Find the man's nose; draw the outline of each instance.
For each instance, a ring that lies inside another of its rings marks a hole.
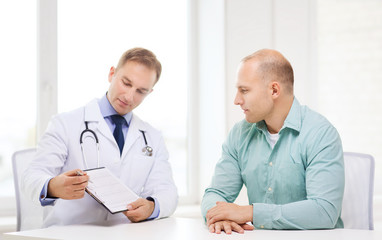
[[[133,101],[134,97],[134,93],[136,91],[132,88],[128,88],[125,93],[124,96],[124,97],[128,104],[129,102],[129,104]]]
[[[243,103],[241,96],[240,98],[239,93],[237,93],[234,100],[234,104],[237,105],[242,105],[242,101]]]

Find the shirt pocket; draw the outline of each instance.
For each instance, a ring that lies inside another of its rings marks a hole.
[[[290,152],[290,158],[292,162],[292,163],[296,164],[296,168],[297,166],[300,170],[300,168],[305,172],[306,167],[306,163],[305,158],[303,154],[303,152],[300,146],[300,144],[296,143],[292,145]]]
[[[278,184],[281,191],[281,195],[279,196],[278,203],[283,204],[303,200],[307,199],[306,198],[305,170],[305,168],[303,163],[303,159],[301,155],[298,151],[291,151],[283,160],[280,164],[278,171]]]

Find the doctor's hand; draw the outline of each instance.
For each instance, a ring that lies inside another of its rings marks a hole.
[[[222,202],[218,201],[217,203],[216,201],[216,206],[208,210],[206,215],[207,225],[208,226],[215,223],[216,222],[226,220],[235,222],[238,224],[244,224],[253,220],[253,207],[252,205],[242,206],[232,203]]]
[[[86,172],[79,169],[75,169],[61,174],[51,179],[48,184],[48,197],[55,197],[64,199],[68,200],[73,199],[79,199],[84,197],[85,192],[85,188],[88,184],[89,177]],[[78,177],[77,171],[84,175]]]
[[[155,206],[154,202],[152,201],[147,200],[147,199],[140,198],[134,202],[130,203],[127,207],[128,209],[129,210],[122,213],[132,222],[137,222],[142,221],[150,217],[154,210]]]
[[[233,230],[234,231],[242,234],[244,233],[244,230],[253,230],[254,228],[254,226],[247,224],[239,224],[235,222],[231,221],[219,221],[208,225],[208,227],[210,232],[213,233],[220,234],[222,230],[223,231],[227,234],[231,234]]]

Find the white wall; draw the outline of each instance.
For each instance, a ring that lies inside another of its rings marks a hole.
[[[315,5],[313,0],[275,0],[271,1],[257,0],[238,0],[236,1],[226,0],[226,43],[225,47],[226,51],[226,78],[227,92],[226,107],[227,131],[238,121],[242,119],[243,115],[239,107],[233,105],[233,101],[235,94],[236,69],[239,62],[242,58],[262,48],[272,48],[281,52],[291,63],[294,69],[295,77],[295,94],[302,104],[310,105],[314,108],[314,90],[313,86],[314,80],[314,67],[313,60],[315,55],[314,44],[315,25],[314,20]]]

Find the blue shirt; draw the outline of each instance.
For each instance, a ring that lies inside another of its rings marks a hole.
[[[115,127],[115,125],[110,117],[113,115],[114,115],[118,114],[112,106],[108,100],[105,94],[98,102],[100,109],[101,113],[110,129],[113,134]],[[124,124],[122,127],[122,131],[125,138],[126,137],[128,130],[132,117],[132,112],[131,112],[124,115],[123,116],[128,124]]]
[[[111,131],[112,132],[114,132],[115,126],[111,118],[112,115],[118,114],[112,106],[108,100],[105,94],[98,102],[100,109],[101,113],[105,120]],[[47,180],[40,194],[40,202],[42,206],[44,206],[53,205],[55,201],[57,198],[48,198],[47,196],[48,184],[51,179],[50,179],[48,180]],[[154,200],[155,204],[155,207],[153,212],[149,218],[147,219],[153,219],[158,217],[160,212],[159,203],[156,198],[148,197],[147,199],[151,201]],[[124,137],[126,137],[132,117],[132,112],[130,112],[122,116],[126,119],[127,124],[123,125],[122,130]]]
[[[340,137],[335,128],[322,116],[305,106],[301,106],[295,98],[291,109],[279,133],[279,138],[274,147],[271,147],[269,136],[265,122],[249,123],[244,120],[234,126],[223,146],[222,156],[216,166],[210,187],[206,189],[201,207],[204,218],[207,211],[219,201],[234,202],[244,184],[247,189],[249,204],[253,204],[253,223],[255,228],[276,229],[319,229],[344,227],[340,217],[344,187],[344,173],[343,152]]]

